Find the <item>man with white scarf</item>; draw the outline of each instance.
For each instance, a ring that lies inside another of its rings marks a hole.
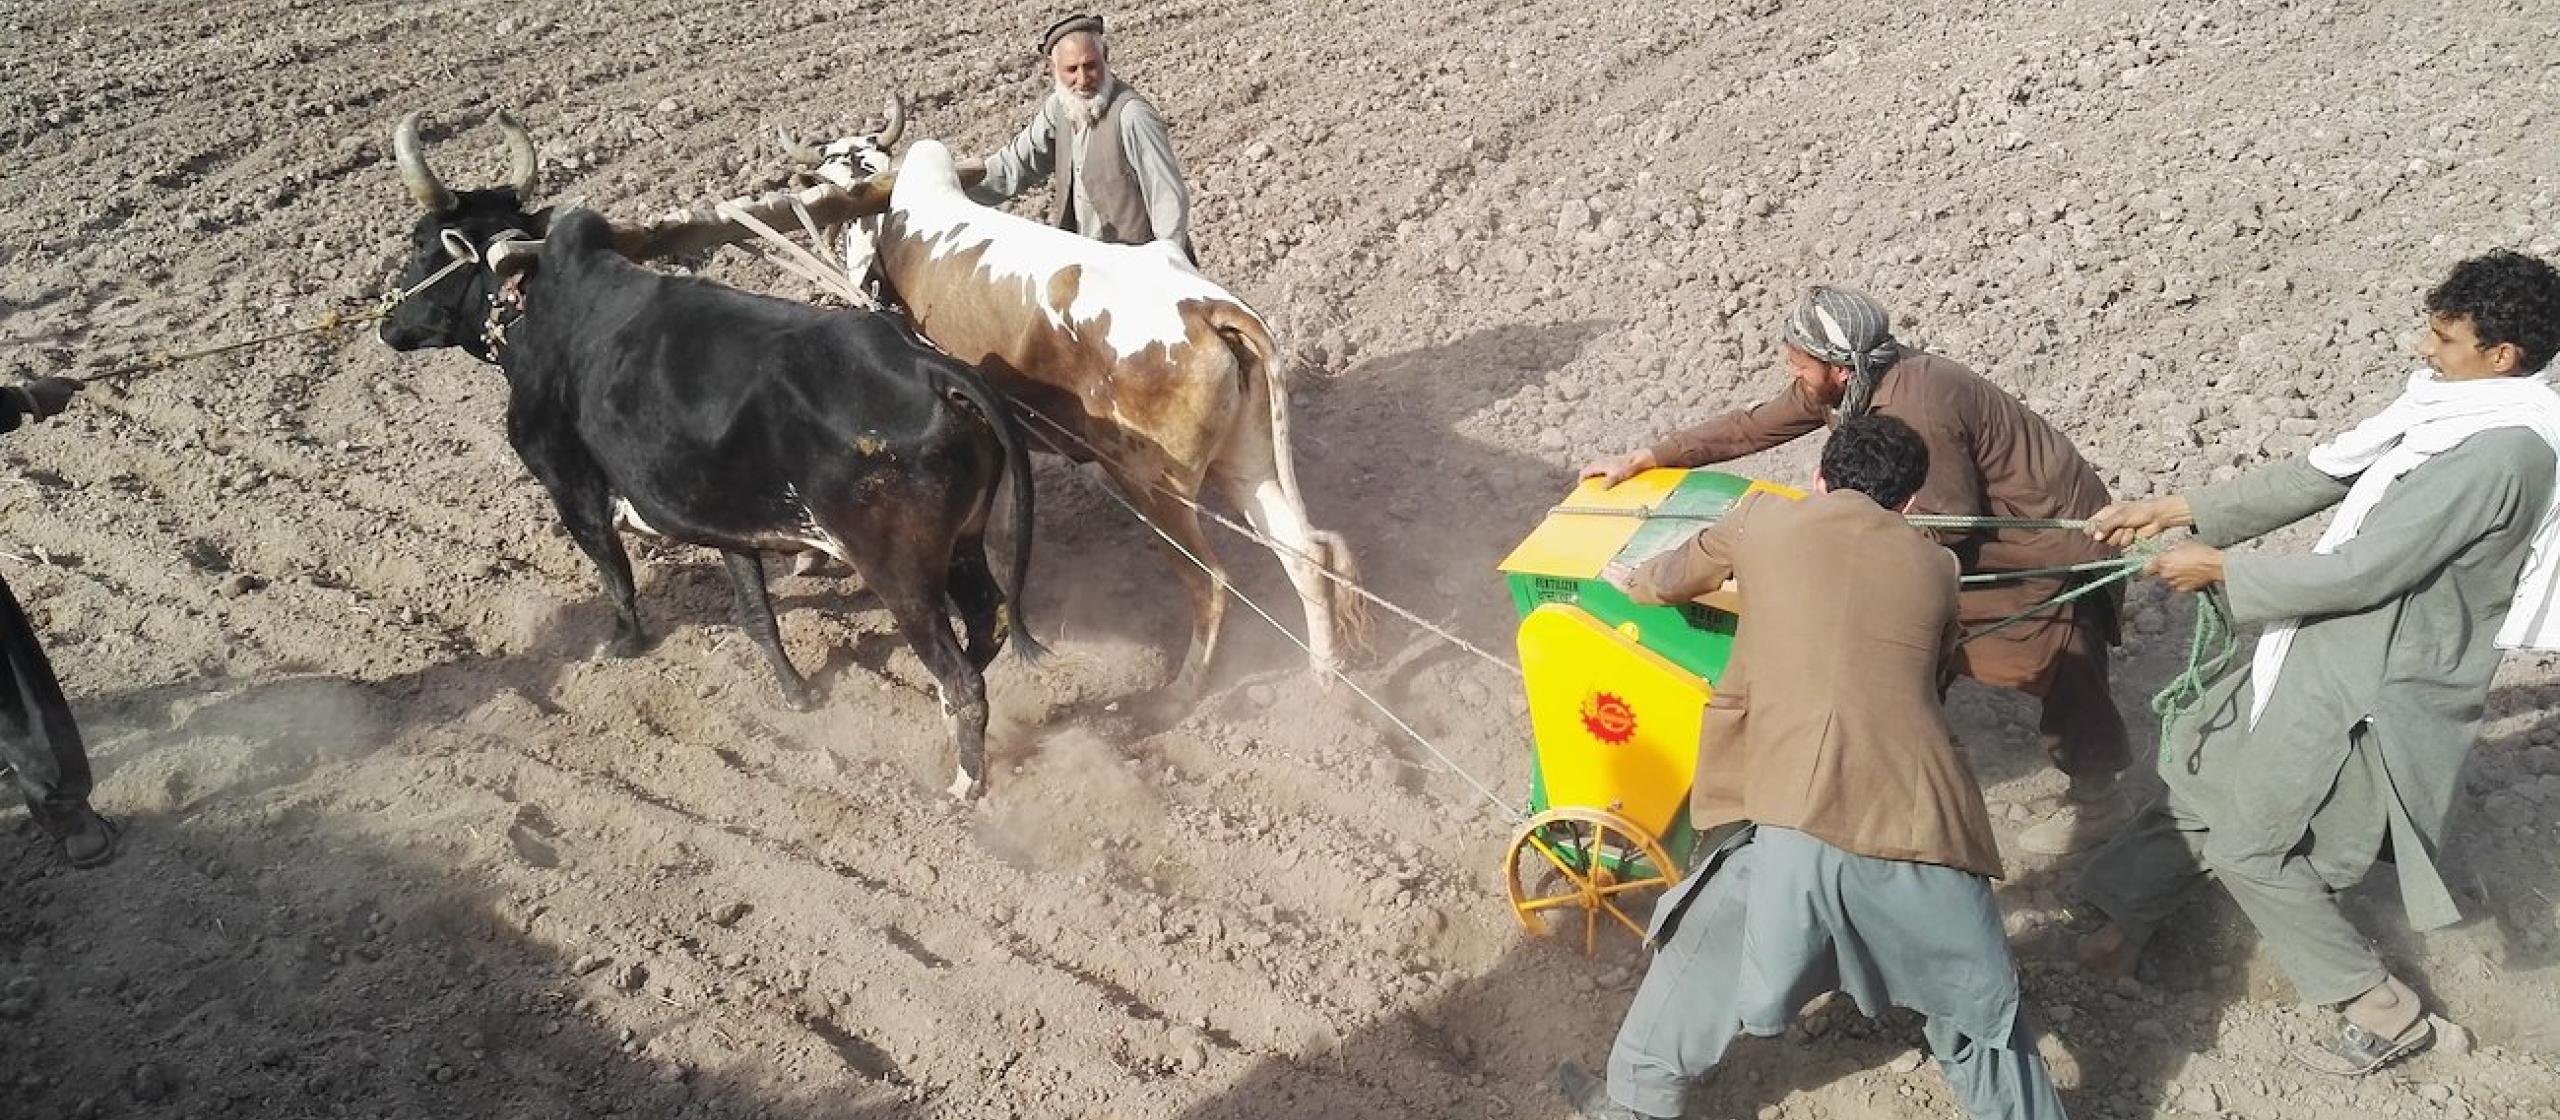
[[[1052,224],[1097,240],[1128,245],[1161,244],[1187,261],[1195,261],[1188,232],[1189,200],[1165,121],[1154,105],[1109,70],[1102,17],[1076,14],[1053,24],[1039,40],[1055,86],[1031,122],[1006,145],[985,157],[986,178],[967,193],[976,202],[994,206],[1054,177],[1057,182],[1048,215]]]
[[[2387,409],[2297,460],[2275,463],[2191,494],[2113,505],[2093,517],[2091,533],[2118,546],[2186,526],[2199,538],[2161,552],[2149,570],[2180,592],[2220,588],[2235,625],[2262,624],[2264,634],[2166,730],[2161,769],[2167,791],[2085,865],[2066,924],[2083,933],[2079,956],[2098,971],[2128,973],[2148,938],[2208,873],[2225,885],[2305,1003],[2340,1006],[2339,1035],[2300,1055],[2311,1068],[2352,1077],[2372,1072],[2432,1044],[2434,1033],[2416,992],[2395,976],[2340,909],[2334,894],[2361,881],[2379,858],[2394,862],[2412,929],[2443,927],[2461,917],[2436,865],[2466,757],[2477,740],[2492,679],[2504,649],[2560,649],[2560,516],[2555,516],[2555,464],[2560,464],[2560,398],[2542,372],[2560,349],[2560,270],[2525,255],[2501,251],[2461,262],[2427,297],[2418,350],[2427,363]],[[2333,520],[2311,554],[2229,553],[2226,549],[2335,506]]]

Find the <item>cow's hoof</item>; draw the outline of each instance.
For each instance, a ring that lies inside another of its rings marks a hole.
[[[626,633],[617,635],[602,645],[598,651],[599,656],[609,659],[627,659],[640,656],[648,652],[655,643],[646,633]]]
[[[817,576],[822,577],[849,576],[854,573],[849,566],[838,563],[832,556],[822,551],[810,550],[795,554],[790,574],[797,576]]]
[[[960,771],[946,791],[952,798],[963,803],[972,803],[980,799],[985,791],[985,783]]]

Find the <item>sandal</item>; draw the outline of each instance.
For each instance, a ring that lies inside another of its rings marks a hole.
[[[2054,913],[2054,924],[2071,937],[2084,937],[2097,932],[2109,924],[2112,920],[2103,909],[2084,901],[2074,901],[2066,903]]]
[[[2425,1049],[2435,1041],[2435,1031],[2428,1017],[2422,1015],[2397,1035],[2387,1039],[2370,1032],[2350,1021],[2343,1022],[2339,1036],[2323,1045],[2307,1049],[2297,1054],[2298,1063],[2315,1071],[2343,1077],[2359,1077],[2372,1073]]]

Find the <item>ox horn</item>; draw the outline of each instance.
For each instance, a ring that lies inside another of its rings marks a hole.
[[[428,166],[421,150],[418,137],[421,112],[412,110],[402,118],[395,129],[394,144],[395,158],[402,181],[419,204],[433,214],[451,211],[457,204],[457,198],[437,177]]]
[[[878,138],[878,144],[884,150],[893,149],[903,135],[906,124],[906,111],[903,98],[893,94],[887,98],[887,122]]]
[[[510,180],[521,207],[530,207],[538,182],[538,160],[534,144],[527,130],[503,108],[494,113],[494,121],[504,136],[511,160]]]
[[[821,154],[818,148],[801,142],[787,131],[777,126],[775,130],[775,139],[787,163],[797,167],[812,167],[821,162]]]
[[[499,276],[507,276],[532,266],[539,260],[544,244],[542,240],[519,239],[494,241],[488,248],[485,258],[491,270]]]

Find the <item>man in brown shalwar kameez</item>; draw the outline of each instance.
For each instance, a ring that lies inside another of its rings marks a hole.
[[[1884,308],[1859,292],[1817,285],[1790,316],[1782,349],[1791,382],[1775,399],[1720,416],[1583,471],[1611,485],[1648,468],[1707,466],[1774,448],[1845,418],[1872,412],[1899,418],[1921,433],[1930,450],[1928,477],[1912,507],[1915,513],[2079,519],[2109,505],[2110,495],[2095,471],[2065,436],[2020,401],[1954,361],[1897,343]],[[2115,781],[2130,759],[2127,730],[2108,689],[2108,648],[2117,642],[2122,591],[2111,588],[1965,643],[1954,656],[1953,670],[1982,683],[2035,695],[2041,702],[2040,739],[2047,757],[2072,780],[2060,808],[2020,836],[2020,847],[2041,854],[2066,854],[2099,844],[2129,814]],[[1939,535],[1969,574],[2052,568],[2115,558],[2115,551],[2077,531],[2005,531]],[[2062,578],[2036,578],[1967,586],[1958,599],[1966,629],[1979,630],[2033,607],[2069,586]]]

